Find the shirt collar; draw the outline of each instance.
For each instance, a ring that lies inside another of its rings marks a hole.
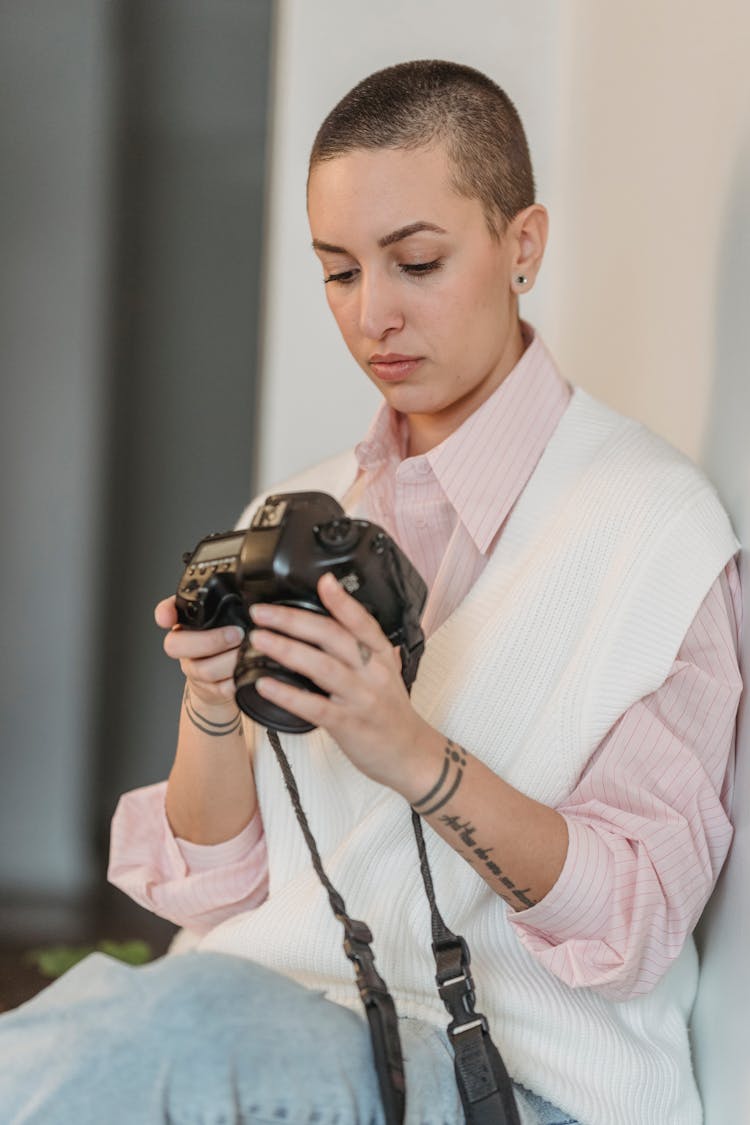
[[[561,377],[551,356],[540,338],[529,325],[523,324],[524,336],[530,341],[519,361],[489,398],[447,438],[423,456],[480,552],[486,553],[532,473],[569,402],[571,388]],[[405,419],[383,403],[377,413],[365,439],[355,448],[360,470],[371,472],[390,462],[395,469],[403,457],[406,444]]]
[[[375,415],[365,437],[354,449],[360,471],[373,472],[389,462],[399,462],[405,458],[407,439],[405,417],[382,402]]]

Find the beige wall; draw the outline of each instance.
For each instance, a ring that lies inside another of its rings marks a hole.
[[[750,539],[750,33],[750,6],[737,0],[720,0],[711,4],[666,0],[640,0],[626,5],[574,0],[560,30],[561,74],[553,159],[558,186],[546,283],[551,289],[546,333],[567,375],[616,407],[644,421],[704,466],[727,504],[743,545]],[[698,932],[702,963],[701,983],[692,1026],[696,1068],[704,1099],[706,1125],[750,1119],[750,1081],[747,1068],[747,1034],[750,1023],[750,711],[746,697],[741,710],[733,816],[735,836],[728,863]],[[750,641],[750,566],[742,559],[745,595],[744,654]]]
[[[571,377],[616,406],[643,419],[694,457],[700,457],[715,370],[717,318],[728,281],[721,271],[720,256],[736,165],[750,129],[750,6],[740,0],[720,0],[711,4],[668,0],[641,0],[628,4],[603,4],[598,0],[576,0],[570,6],[563,47],[566,55],[558,114],[558,145],[562,182],[559,211],[554,217],[561,244],[553,274],[555,320],[552,330],[558,356]]]

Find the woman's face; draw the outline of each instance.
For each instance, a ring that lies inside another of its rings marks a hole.
[[[518,264],[520,242],[513,223],[499,241],[490,234],[481,202],[458,195],[450,185],[448,157],[441,145],[414,150],[358,150],[315,166],[309,181],[308,210],[314,248],[323,266],[328,303],[352,356],[393,408],[409,416],[410,454],[424,452],[445,438],[493,392],[519,359],[523,348],[513,283]]]

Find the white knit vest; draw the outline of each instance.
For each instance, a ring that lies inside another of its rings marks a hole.
[[[625,709],[661,685],[701,601],[738,546],[729,522],[711,486],[691,463],[640,425],[621,417],[578,389],[509,519],[486,568],[464,601],[428,641],[412,696],[415,707],[432,725],[462,744],[518,789],[554,807],[569,794],[597,744]],[[425,828],[438,903],[448,925],[469,940],[478,1001],[513,1077],[589,1125],[700,1125],[702,1114],[692,1075],[686,1026],[695,991],[698,964],[692,939],[651,993],[616,1004],[589,988],[573,989],[559,982],[524,949],[507,921],[508,907],[430,827]],[[435,989],[429,918],[406,801],[360,774],[327,735],[319,730],[303,736],[281,736],[328,873],[353,915],[369,922],[377,961],[402,1014],[445,1025],[447,1016]],[[268,846],[270,889],[266,903],[218,925],[199,946],[244,955],[326,993],[330,999],[357,1010],[360,1000],[341,943],[343,935],[314,872],[276,763],[262,730],[256,736],[255,771]],[[311,470],[274,490],[319,489],[340,495],[353,478],[354,462],[350,453]]]

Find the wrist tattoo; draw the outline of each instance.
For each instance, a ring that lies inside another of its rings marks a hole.
[[[441,773],[436,784],[423,798],[413,804],[414,810],[422,817],[432,815],[445,805],[457,791],[461,782],[466,764],[466,752],[449,738],[444,749],[444,757]]]
[[[224,737],[240,730],[242,725],[242,716],[240,710],[230,721],[218,723],[203,715],[194,708],[190,694],[189,689],[186,685],[183,700],[184,710],[191,723],[202,732],[212,737]]]

